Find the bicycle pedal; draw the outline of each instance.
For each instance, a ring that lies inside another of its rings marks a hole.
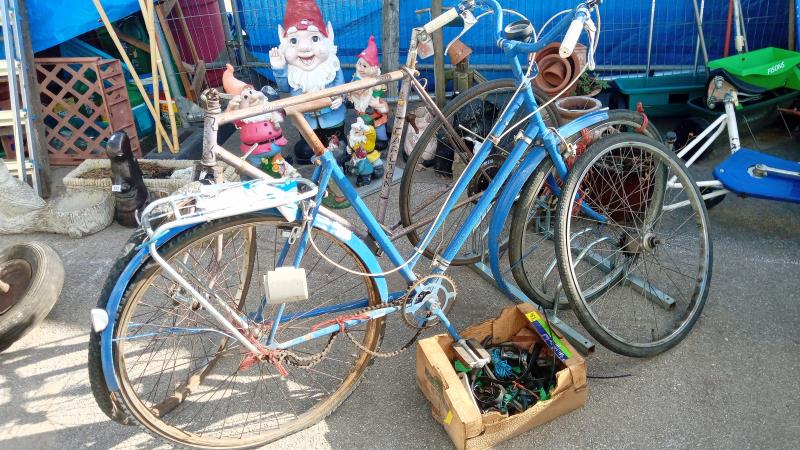
[[[292,267],[279,267],[272,271],[268,271],[264,278],[264,285],[267,302],[269,304],[278,304],[295,302],[307,300],[309,296],[305,269]]]
[[[462,339],[453,344],[453,349],[458,360],[466,366],[472,369],[481,368],[485,366],[491,361],[491,357],[487,350],[475,339]]]

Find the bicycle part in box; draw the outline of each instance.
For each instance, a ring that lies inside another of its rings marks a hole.
[[[463,339],[453,344],[453,349],[458,360],[471,369],[482,368],[488,364],[491,360],[491,356],[481,344],[475,339]]]

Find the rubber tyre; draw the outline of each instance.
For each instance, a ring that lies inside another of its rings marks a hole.
[[[594,339],[616,353],[627,356],[641,358],[652,357],[673,347],[685,338],[701,315],[709,290],[713,265],[713,248],[707,227],[705,234],[708,258],[705,281],[702,292],[694,300],[696,304],[691,311],[691,317],[685,319],[683,328],[668,340],[658,345],[646,346],[634,346],[617,339],[598,323],[578,290],[570,266],[570,246],[565,244],[566,225],[571,213],[571,202],[559,201],[556,231],[556,250],[559,271],[564,289],[580,322]],[[593,146],[578,160],[567,178],[562,192],[570,193],[575,192],[582,173],[591,165],[597,155],[601,153],[608,147],[631,140],[631,136],[622,134],[607,137]],[[699,211],[705,224],[709,226],[709,218],[698,188],[682,161],[672,152],[667,150],[661,143],[645,136],[637,136],[645,143],[653,147],[662,149],[662,156],[673,161],[683,171],[690,182],[693,197],[700,206]]]
[[[539,166],[523,187],[519,198],[513,208],[509,244],[509,261],[515,282],[530,299],[547,308],[553,308],[553,301],[545,295],[543,291],[537,287],[538,282],[531,282],[525,268],[524,261],[517,263],[527,250],[523,247],[524,238],[527,227],[527,218],[532,205],[543,185],[546,175],[553,167],[552,162],[548,159]],[[645,120],[642,114],[628,110],[609,110],[608,119],[593,126],[590,131],[609,126],[619,127],[619,131],[640,131]],[[662,138],[658,130],[652,122],[648,121],[641,133],[661,142]],[[581,139],[581,135],[578,133],[567,138],[567,142],[574,143]],[[559,302],[559,309],[570,309],[570,302]]]
[[[101,334],[91,329],[88,348],[88,368],[90,385],[93,396],[98,406],[105,415],[116,422],[125,425],[136,425],[135,420],[126,411],[116,393],[110,391],[106,383],[102,369],[101,348]],[[105,310],[112,291],[122,273],[136,253],[135,248],[147,237],[141,229],[137,229],[126,243],[121,254],[113,264],[107,276],[95,308]]]
[[[12,246],[0,251],[0,266],[8,262],[16,260],[22,260],[30,266],[31,275],[27,286],[12,306],[4,313],[0,315],[0,351],[5,350],[30,331],[46,317],[59,297],[64,283],[64,270],[62,261],[56,252],[50,247],[42,243],[32,242]]]
[[[414,172],[416,167],[429,143],[443,127],[442,121],[435,117],[421,135],[411,154],[408,159],[401,183],[399,200],[401,223],[406,227],[413,224],[412,212],[413,208],[410,202]],[[512,79],[500,79],[481,83],[461,93],[448,103],[443,111],[443,115],[449,119],[462,108],[470,103],[476,97],[484,95],[493,91],[506,90],[515,90],[517,86],[516,81]],[[470,258],[457,256],[449,264],[455,266],[473,264],[481,260],[481,254]],[[559,119],[553,104],[550,104],[542,110],[550,116],[557,127]],[[409,233],[407,237],[413,246],[419,245],[421,239],[420,234],[416,230]],[[549,100],[549,98],[535,90],[537,102],[540,106]],[[433,251],[426,248],[423,253],[427,258],[433,259],[435,255]]]
[[[186,441],[159,429],[157,424],[149,423],[141,411],[134,411],[128,405],[130,399],[126,399],[126,393],[121,388],[119,405],[124,414],[150,434],[159,439],[165,439],[182,448],[218,448],[233,449],[254,448],[263,446],[314,425],[328,416],[351,395],[362,379],[368,368],[374,363],[374,358],[367,355],[359,367],[359,372],[341,392],[337,391],[332,394],[338,396],[320,410],[308,415],[288,429],[270,436],[257,442],[250,442],[243,445],[222,445],[210,447]],[[255,213],[232,217],[213,221],[194,228],[175,237],[162,247],[159,253],[167,260],[174,254],[209,235],[234,226],[250,223],[259,223],[270,220],[283,221],[283,219],[275,216],[267,216]],[[126,310],[131,294],[145,288],[144,283],[152,272],[160,268],[152,261],[144,265],[132,278],[126,289],[114,323],[118,324]],[[372,321],[379,326],[375,332],[375,342],[371,349],[376,350],[380,347],[384,334],[385,320]],[[374,281],[369,285],[372,291],[371,300],[374,304],[381,301]],[[114,359],[115,369],[119,373],[120,358],[116,343],[114,349]],[[359,264],[359,270],[367,271],[366,265],[355,253],[351,253]],[[316,229],[315,234],[326,233],[322,230]],[[119,384],[123,385],[127,381],[121,380]],[[188,435],[181,433],[187,440]]]

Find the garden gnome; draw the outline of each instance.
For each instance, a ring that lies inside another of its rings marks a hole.
[[[336,53],[338,48],[334,45],[334,32],[329,21],[326,26],[319,8],[314,0],[288,0],[283,25],[278,25],[280,45],[270,51],[270,62],[279,89],[294,96],[318,91],[343,84],[344,79]],[[337,137],[344,142],[344,125],[346,110],[343,106],[343,98],[339,96],[333,98],[331,107],[305,114],[306,119],[324,145],[329,146],[332,135]],[[300,140],[295,147],[296,164],[309,164],[314,153],[304,140]]]
[[[367,117],[360,117],[351,125],[351,129],[348,137],[350,152],[353,156],[351,163],[352,168],[351,172],[357,176],[356,183],[358,187],[368,185],[375,178],[379,178],[383,176],[383,163],[380,157],[380,153],[375,149],[376,139],[376,132],[371,122],[371,118]]]
[[[385,94],[384,86],[377,86],[363,90],[351,93],[349,97],[356,111],[359,116],[367,114],[374,120],[374,125],[377,135],[376,146],[378,150],[383,150],[388,147],[388,138],[386,130],[389,109],[388,104],[383,98]],[[367,46],[358,56],[353,81],[377,78],[381,72],[377,48],[374,36],[370,36]]]
[[[236,121],[235,125],[240,131],[241,144],[239,148],[250,164],[262,170],[273,177],[279,178],[286,175],[286,164],[281,152],[287,141],[283,136],[281,128],[282,116],[279,112],[273,112]],[[267,97],[263,92],[255,90],[251,85],[235,78],[233,68],[229,63],[223,75],[223,85],[225,92],[234,96],[227,107],[228,111],[251,107],[267,101]]]

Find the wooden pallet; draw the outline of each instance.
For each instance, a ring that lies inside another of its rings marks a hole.
[[[116,130],[128,133],[135,156],[141,157],[141,150],[121,65],[118,60],[95,58],[42,58],[35,60],[46,133],[45,141],[49,151],[51,165],[76,165],[87,159],[104,158],[106,141]]]

